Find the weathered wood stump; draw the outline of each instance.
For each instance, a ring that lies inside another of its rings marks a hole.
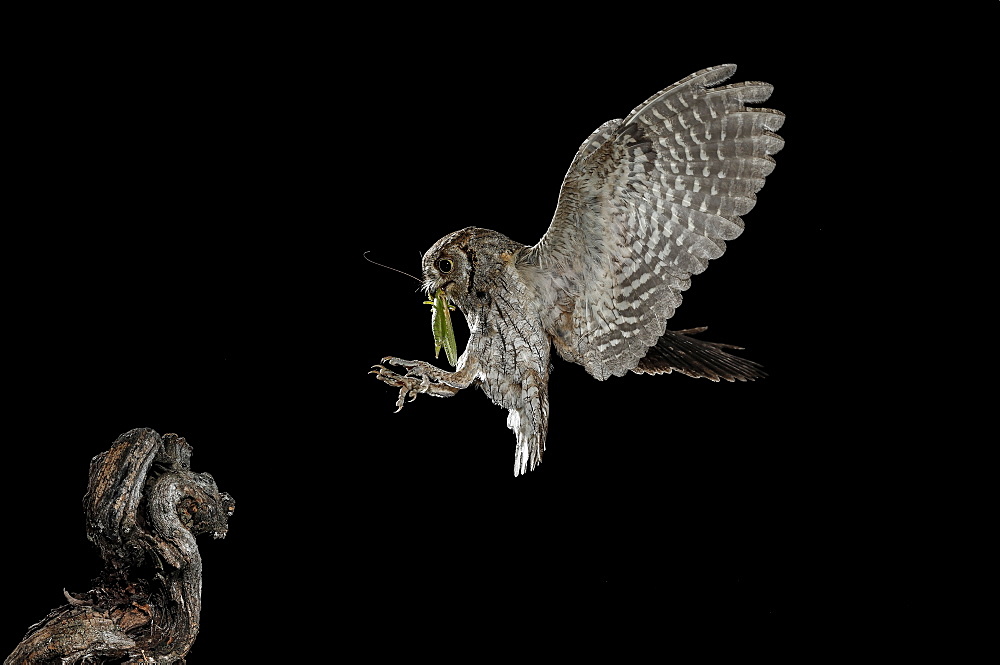
[[[89,592],[71,595],[63,590],[69,603],[53,610],[30,630],[3,665],[54,663],[181,663],[198,635],[201,604],[202,564],[195,536],[210,532],[216,539],[225,537],[234,506],[233,497],[218,490],[212,475],[190,471],[191,445],[175,434],[158,435],[154,430],[141,428],[120,435],[109,450],[93,458],[84,503],[88,539],[99,548],[105,567]]]

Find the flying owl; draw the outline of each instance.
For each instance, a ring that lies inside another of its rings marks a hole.
[[[435,243],[422,258],[423,286],[429,297],[438,294],[438,304],[453,303],[465,315],[471,335],[453,373],[424,362],[387,357],[371,369],[378,379],[399,389],[397,411],[421,393],[445,398],[478,384],[494,403],[508,409],[507,425],[515,433],[514,476],[537,467],[545,447],[549,412],[548,389],[551,349],[568,362],[578,363],[599,380],[629,372],[657,374],[675,371],[694,377],[745,381],[764,376],[758,364],[726,352],[737,347],[695,339],[704,328],[672,331],[666,328],[693,276],[702,272],[744,228],[740,216],[750,211],[784,141],[775,134],[785,118],[780,112],[744,104],[765,102],[772,92],[771,84],[748,82],[720,86],[737,68],[731,64],[700,70],[647,99],[626,117],[602,124],[579,148],[564,178],[556,209],[547,231],[534,246],[522,245],[493,230],[472,227],[453,232]],[[384,365],[406,368],[402,376]]]

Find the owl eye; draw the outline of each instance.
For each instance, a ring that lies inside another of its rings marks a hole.
[[[450,273],[453,268],[453,261],[446,259],[440,259],[437,264],[439,271],[443,274]]]

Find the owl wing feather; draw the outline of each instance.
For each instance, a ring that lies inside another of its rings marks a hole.
[[[740,217],[755,205],[755,195],[775,166],[772,157],[784,144],[776,133],[785,118],[779,111],[745,107],[746,103],[765,102],[773,88],[766,83],[748,82],[716,87],[734,73],[736,65],[722,65],[697,72],[647,99],[624,120],[613,120],[602,125],[581,145],[565,177],[551,225],[540,241],[526,252],[524,260],[550,279],[551,287],[564,291],[572,302],[570,332],[563,336],[589,373],[601,380],[633,370],[662,336],[692,276],[702,272],[744,228]]]

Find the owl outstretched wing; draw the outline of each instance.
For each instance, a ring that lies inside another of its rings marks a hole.
[[[588,372],[600,380],[635,369],[662,335],[690,282],[690,276],[701,273],[744,229],[741,217],[755,205],[755,195],[775,166],[772,157],[784,144],[776,133],[785,118],[780,112],[745,104],[764,102],[773,90],[767,83],[749,82],[718,86],[735,72],[735,65],[724,65],[699,71],[647,99],[625,119],[606,122],[581,145],[565,177],[554,216],[544,237],[525,254],[525,260],[574,301],[565,338]]]

